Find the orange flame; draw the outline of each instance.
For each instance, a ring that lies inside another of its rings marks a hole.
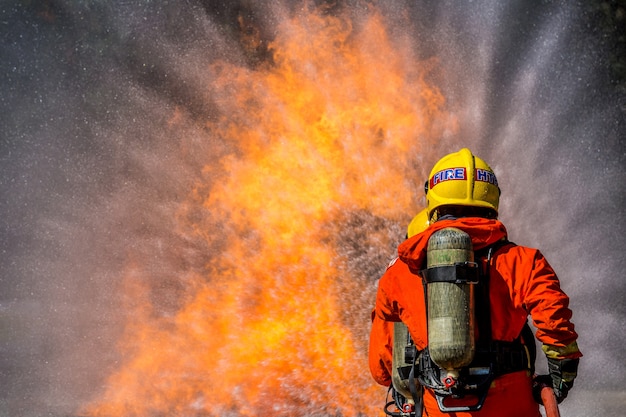
[[[362,235],[369,241],[355,250],[368,251],[367,245],[374,245],[389,258],[397,241],[367,228],[367,221],[349,223],[347,233],[341,232],[341,215],[360,212],[404,226],[417,208],[419,158],[451,125],[451,116],[445,113],[443,96],[424,80],[431,66],[412,58],[410,43],[389,39],[383,18],[373,10],[357,21],[313,11],[282,20],[270,49],[273,61],[253,68],[220,61],[207,70],[207,85],[223,116],[208,124],[207,141],[221,141],[234,149],[217,164],[207,161],[204,178],[181,204],[177,220],[182,239],[202,240],[212,252],[209,262],[186,279],[189,284],[182,307],[171,316],[161,315],[129,273],[125,290],[135,304],[129,307],[127,330],[120,346],[125,362],[109,378],[103,396],[85,407],[84,414],[96,416],[204,415],[278,416],[297,415],[380,415],[385,392],[370,379],[367,363],[367,335],[377,276],[357,276],[362,267],[347,268],[354,251],[342,249],[340,235]],[[170,121],[171,130],[184,120],[179,111]],[[384,262],[375,271],[384,270]]]

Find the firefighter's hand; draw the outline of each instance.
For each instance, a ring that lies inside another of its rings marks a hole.
[[[573,387],[574,381],[577,375],[577,371],[579,359],[556,359],[548,358],[549,375],[537,375],[533,380],[533,397],[537,403],[542,404],[541,395],[541,389],[547,386],[551,386],[555,394],[557,401],[559,404],[567,397],[569,390]]]
[[[567,397],[569,390],[573,387],[575,378],[576,378],[579,361],[579,359],[556,359],[548,358],[548,366],[550,375],[552,382],[552,386],[559,404]]]
[[[532,391],[534,400],[539,404],[544,405],[542,400],[541,393],[542,389],[546,387],[552,387],[552,378],[548,375],[537,375],[533,378],[533,382]]]

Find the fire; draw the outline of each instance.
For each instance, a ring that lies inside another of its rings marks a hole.
[[[182,305],[172,314],[162,314],[147,295],[151,289],[138,286],[132,276],[141,264],[129,269],[126,288],[128,325],[119,347],[125,362],[109,377],[103,394],[81,411],[90,416],[212,415],[247,416],[324,415],[380,415],[385,392],[370,379],[367,361],[367,332],[377,276],[357,276],[364,267],[348,268],[353,251],[343,249],[340,235],[368,235],[367,222],[350,222],[350,213],[361,213],[404,226],[416,209],[419,158],[450,126],[451,116],[445,113],[443,96],[424,80],[432,65],[413,59],[409,43],[390,39],[382,16],[373,9],[357,19],[312,10],[282,19],[270,48],[272,60],[252,67],[220,60],[207,70],[207,88],[216,100],[220,117],[207,122],[207,141],[221,141],[228,150],[219,161],[207,161],[202,179],[181,203],[176,220],[181,239],[204,241],[211,252],[207,262],[193,272],[186,271]],[[364,252],[373,241],[389,260],[396,242],[371,229],[370,241],[358,249]],[[174,131],[185,120],[179,108],[167,126]],[[383,272],[384,263],[374,269]]]

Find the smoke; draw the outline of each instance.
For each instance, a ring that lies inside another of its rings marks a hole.
[[[298,27],[283,24],[296,14],[313,27],[314,5],[274,1],[260,7],[252,2],[129,2],[24,1],[0,3],[2,41],[0,115],[0,415],[73,415],[111,390],[111,379],[145,346],[137,345],[139,324],[176,318],[211,283],[228,295],[227,284],[233,268],[220,262],[238,262],[231,250],[234,236],[251,244],[261,241],[262,221],[275,222],[271,215],[258,219],[249,215],[268,211],[230,211],[225,194],[243,202],[245,173],[264,179],[261,163],[248,165],[255,144],[264,152],[273,149],[228,133],[255,132],[260,118],[243,112],[270,103],[271,85],[245,81],[277,60],[271,40]],[[310,239],[335,251],[330,263],[341,275],[329,295],[342,294],[346,307],[339,322],[349,328],[357,347],[364,347],[374,279],[382,272],[413,213],[422,205],[421,185],[436,158],[466,145],[494,167],[503,191],[500,214],[514,242],[540,248],[557,271],[569,296],[584,356],[575,389],[561,408],[564,416],[621,415],[625,404],[622,324],[626,318],[621,273],[624,269],[624,113],[608,72],[607,50],[591,6],[492,2],[459,6],[453,2],[356,2],[318,2],[324,16],[341,16],[354,27],[344,27],[346,37],[355,37],[361,51],[381,51],[386,34],[401,61],[384,63],[404,76],[396,93],[374,98],[380,111],[410,108],[399,100],[409,96],[414,112],[425,109],[420,100],[445,98],[429,120],[410,120],[407,128],[393,130],[381,121],[352,120],[356,127],[340,131],[375,137],[362,150],[346,139],[343,163],[350,177],[339,180],[322,163],[303,166],[316,168],[297,183],[310,186],[309,177],[334,178],[340,193],[321,212],[302,206],[306,214],[332,213]],[[328,379],[311,397],[332,401],[325,411],[315,400],[296,398],[291,413],[329,415],[336,413],[333,382],[344,381],[325,368]],[[262,296],[276,297],[283,288],[238,288],[248,305],[263,305]],[[364,31],[373,10],[379,10],[385,33]],[[397,74],[389,70],[378,73],[379,83],[364,83],[366,91],[374,91]],[[347,371],[368,376],[361,357],[346,366]],[[369,201],[346,202],[356,189],[370,191]],[[380,146],[395,135],[415,141],[406,145]],[[327,86],[323,71],[311,64],[321,86]],[[383,396],[359,393],[357,398],[383,402]],[[235,99],[246,82],[250,92],[242,102]],[[282,124],[296,123],[289,112],[276,119]],[[415,97],[420,90],[433,93],[428,99]],[[155,342],[155,334],[146,333],[145,345]],[[432,89],[410,87],[424,80]],[[342,88],[322,92],[333,98]],[[248,216],[247,227],[234,221]],[[252,266],[244,266],[241,273],[255,272]],[[263,203],[286,204],[281,198]],[[307,156],[310,148],[298,147]]]

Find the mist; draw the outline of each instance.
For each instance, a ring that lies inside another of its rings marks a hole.
[[[262,6],[250,1],[93,2],[60,1],[0,3],[1,60],[0,131],[0,416],[76,415],[110,388],[109,377],[129,361],[128,334],[138,322],[176,316],[195,294],[199,284],[228,282],[227,267],[216,268],[216,259],[229,258],[233,238],[256,242],[256,229],[233,222],[246,208],[219,215],[220,206],[206,203],[227,184],[237,190],[232,168],[247,161],[248,146],[221,132],[221,123],[252,124],[245,111],[263,100],[264,88],[250,82],[251,91],[258,89],[258,102],[234,100],[235,80],[222,90],[215,86],[223,62],[252,74],[274,60],[271,42],[291,15],[306,16],[314,5],[276,0]],[[398,158],[403,181],[395,181],[390,159],[367,159],[371,172],[389,173],[387,187],[402,187],[402,195],[385,190],[385,175],[357,177],[353,183],[375,181],[381,196],[390,197],[387,212],[377,206],[341,204],[329,208],[330,220],[321,227],[329,236],[317,244],[335,247],[333,262],[347,275],[337,278],[337,291],[350,295],[342,321],[360,345],[366,345],[369,312],[376,281],[393,255],[408,222],[424,203],[422,186],[434,161],[465,146],[492,165],[502,189],[500,216],[513,242],[539,248],[557,272],[570,299],[583,356],[576,385],[560,409],[564,416],[622,415],[626,403],[623,323],[626,319],[622,271],[626,268],[624,216],[626,178],[624,141],[626,100],[612,73],[611,38],[600,27],[599,9],[582,2],[487,2],[409,1],[385,2],[317,2],[325,16],[340,15],[358,27],[374,9],[382,16],[389,39],[405,59],[397,65],[407,69],[427,65],[424,77],[445,99],[444,110],[424,131],[406,135],[408,155]],[[315,404],[297,407],[288,410],[298,415],[337,415],[337,411]],[[354,361],[355,373],[367,373],[367,363]],[[230,410],[231,415],[246,415],[246,408]]]

